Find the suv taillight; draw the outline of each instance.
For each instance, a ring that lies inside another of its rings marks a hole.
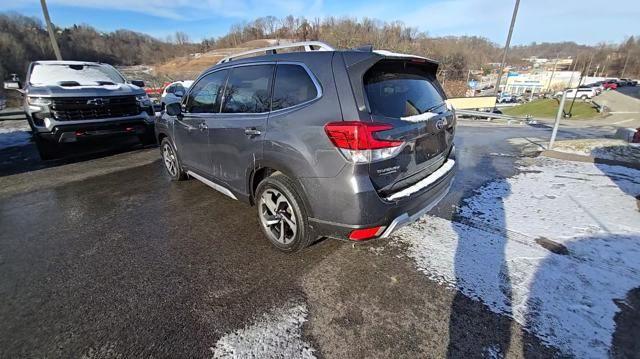
[[[348,160],[357,163],[368,163],[393,157],[399,153],[403,147],[404,141],[396,140],[385,140],[376,138],[373,133],[389,130],[393,128],[390,124],[372,123],[353,121],[342,121],[340,122],[333,122],[326,124],[324,128],[327,135],[331,141],[341,152]]]

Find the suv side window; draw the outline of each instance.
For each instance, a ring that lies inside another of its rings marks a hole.
[[[307,72],[302,66],[291,64],[277,64],[272,103],[272,111],[290,107],[315,99],[318,95],[317,88]]]
[[[252,65],[233,68],[227,82],[222,110],[223,113],[261,113],[269,111],[270,103],[270,92],[272,79],[273,75],[274,65]]]
[[[168,87],[166,91],[167,94],[173,94],[175,90],[175,85],[172,85]]]
[[[186,111],[192,113],[218,113],[220,106],[220,94],[224,84],[228,70],[221,70],[206,75],[195,84],[189,94],[186,101]]]

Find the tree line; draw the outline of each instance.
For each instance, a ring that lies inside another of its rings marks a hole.
[[[226,35],[216,38],[205,39],[200,45],[203,50],[218,48],[235,47],[245,42],[260,39],[283,39],[316,40],[324,41],[338,48],[353,48],[366,44],[370,44],[377,48],[411,53],[435,59],[441,62],[441,71],[446,72],[447,78],[455,80],[466,79],[469,69],[482,69],[487,63],[500,61],[503,47],[483,37],[473,36],[455,36],[433,37],[399,21],[389,22],[366,18],[362,19],[326,17],[309,20],[303,17],[290,16],[282,18],[270,16],[258,18],[252,21],[235,24]],[[571,57],[575,59],[574,63],[576,70],[585,69],[590,62],[592,71],[599,65],[610,77],[619,77],[623,75],[630,77],[640,77],[640,37],[629,36],[622,44],[601,43],[594,46],[582,45],[571,42],[549,43],[535,43],[511,47],[508,58],[508,64],[515,65],[525,64],[523,59],[534,56],[552,59]]]
[[[487,63],[499,62],[502,51],[501,46],[485,38],[476,36],[455,36],[433,37],[399,21],[389,22],[366,18],[362,19],[328,17],[309,19],[291,16],[280,18],[269,16],[233,25],[227,34],[193,43],[186,33],[180,32],[162,41],[147,35],[127,30],[119,30],[112,32],[101,32],[88,25],[76,25],[66,28],[54,27],[63,57],[68,59],[106,62],[116,65],[132,65],[161,63],[172,58],[196,52],[206,52],[214,49],[235,47],[252,40],[271,39],[321,40],[337,48],[353,48],[367,44],[376,48],[415,54],[434,59],[441,63],[439,77],[446,81],[466,81],[470,70],[484,69],[488,72]],[[573,42],[532,44],[514,47],[510,50],[508,62],[513,65],[523,64],[523,58],[534,56],[551,58],[571,56],[576,59],[573,67],[577,70],[590,69],[590,75],[596,68],[612,77],[636,77],[640,76],[640,38],[631,36],[621,44],[599,44],[595,46],[579,45]],[[54,58],[45,27],[40,20],[15,14],[0,14],[0,78],[12,73],[23,76],[29,61]]]
[[[105,62],[116,65],[133,65],[159,62],[188,53],[197,47],[192,44],[180,43],[172,43],[159,40],[147,35],[127,30],[119,30],[112,32],[101,32],[92,27],[85,25],[74,25],[67,28],[62,28],[55,26],[56,37],[64,59]],[[10,74],[16,73],[23,79],[29,62],[36,60],[51,60],[55,58],[46,29],[42,22],[38,19],[15,14],[0,14],[0,76],[3,80]]]

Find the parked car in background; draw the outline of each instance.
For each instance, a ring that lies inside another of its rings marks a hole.
[[[0,110],[4,110],[6,107],[6,100],[2,94],[0,94]]]
[[[615,80],[606,80],[608,81],[604,81],[602,85],[605,90],[615,90],[619,87],[617,81]]]
[[[616,81],[616,82],[618,86],[619,87],[623,87],[628,85],[627,81],[624,79],[619,79],[617,80]]]
[[[190,88],[194,81],[177,81],[172,83],[165,87],[162,93],[160,100],[161,105],[161,109],[164,110],[167,104],[175,103],[180,102],[188,89]]]
[[[516,97],[508,93],[500,93],[498,96],[496,103],[511,103],[516,102]]]
[[[595,90],[598,95],[603,91],[604,91],[603,82],[601,81],[597,82],[596,82],[580,86],[582,88],[591,88]]]
[[[337,51],[318,41],[251,50],[264,56],[227,58],[198,77],[180,103],[170,103],[156,125],[156,132],[161,144],[161,153],[168,175],[174,180],[195,178],[228,196],[257,206],[258,223],[264,234],[275,247],[286,252],[301,250],[323,236],[356,241],[387,237],[398,228],[415,220],[438,203],[448,192],[456,171],[454,144],[456,117],[453,108],[445,103],[446,96],[436,77],[438,64],[426,58],[384,51],[358,50]],[[279,49],[289,49],[298,46],[309,51],[275,53]]]
[[[155,143],[155,138],[153,130],[154,116],[151,101],[143,89],[144,85],[143,81],[129,81],[111,65],[101,63],[74,61],[35,61],[29,65],[25,84],[16,79],[4,82],[5,89],[17,90],[24,94],[23,106],[41,158],[45,160],[58,157],[61,149],[66,143],[84,141],[111,136],[137,136],[143,144]]]
[[[592,88],[581,87],[576,89],[566,89],[566,98],[569,99],[579,98],[583,100],[591,99],[597,95],[596,90]],[[558,97],[563,97],[563,91],[558,91],[555,96]]]

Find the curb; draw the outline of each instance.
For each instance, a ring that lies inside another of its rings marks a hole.
[[[640,170],[640,163],[635,163],[613,160],[600,158],[596,158],[589,156],[573,154],[551,150],[546,150],[541,153],[542,156],[558,159],[581,162],[622,166],[636,169]]]

